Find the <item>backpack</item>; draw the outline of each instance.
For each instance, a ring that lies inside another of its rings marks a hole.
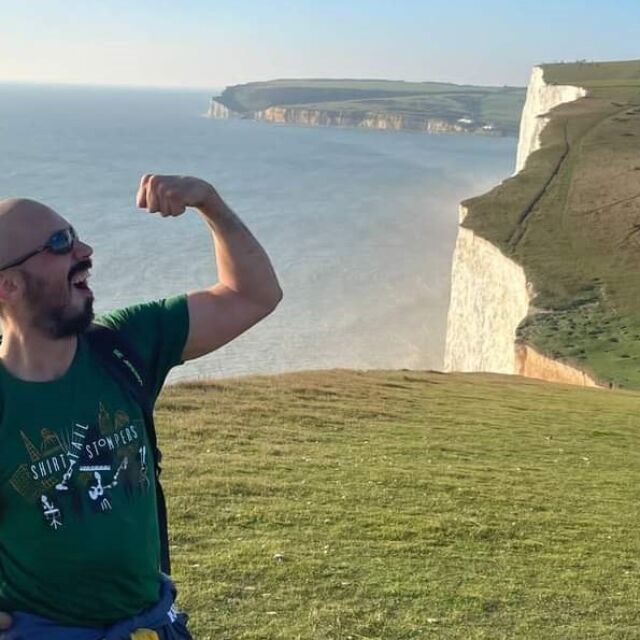
[[[160,481],[162,455],[157,443],[157,439],[153,417],[153,408],[151,392],[141,375],[143,368],[142,360],[133,345],[119,332],[106,326],[93,322],[85,333],[91,349],[104,366],[120,385],[140,407],[143,413],[146,430],[154,453],[156,496],[160,538],[161,569],[167,576],[171,573],[166,502]]]

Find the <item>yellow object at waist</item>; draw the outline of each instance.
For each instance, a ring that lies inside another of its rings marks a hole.
[[[155,631],[147,629],[138,629],[130,635],[130,640],[159,640],[159,636]]]

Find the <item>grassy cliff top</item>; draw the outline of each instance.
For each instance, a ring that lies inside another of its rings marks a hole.
[[[344,640],[348,638],[470,640],[508,638],[512,640],[621,640],[635,637],[639,622],[640,531],[637,526],[640,467],[636,458],[638,393],[592,389],[495,374],[440,374],[435,372],[327,370],[240,378],[165,388],[156,411],[160,444],[165,454],[163,478],[168,497],[174,574],[179,590],[179,602],[190,614],[195,638]]]
[[[399,81],[334,79],[283,79],[264,82],[257,82],[227,87],[217,100],[233,111],[240,113],[250,113],[274,106],[293,107],[345,112],[399,114],[443,119],[453,122],[461,118],[468,118],[480,125],[491,124],[504,133],[516,135],[521,111],[525,96],[525,89],[521,87],[488,87],[429,82],[420,83]]]
[[[540,351],[592,372],[600,381],[640,389],[640,144],[640,61],[542,65],[546,83],[580,85],[588,90],[587,97],[554,109],[541,137],[542,148],[529,157],[525,169],[488,193],[464,202],[471,212],[462,224],[492,242],[523,267],[537,294],[532,303],[540,311],[521,324],[517,335]]]
[[[550,84],[561,84],[578,85],[587,88],[608,87],[625,83],[635,86],[640,78],[640,60],[632,60],[628,61],[559,63],[540,65],[544,72],[545,81]]]

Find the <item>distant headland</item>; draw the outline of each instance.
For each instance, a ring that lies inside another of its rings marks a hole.
[[[524,104],[526,89],[522,87],[491,87],[432,82],[412,82],[381,80],[330,79],[280,79],[229,86],[221,94],[211,99],[208,115],[213,118],[243,118],[276,123],[316,126],[332,126],[421,131],[431,133],[452,132],[502,136],[517,136],[520,116]]]

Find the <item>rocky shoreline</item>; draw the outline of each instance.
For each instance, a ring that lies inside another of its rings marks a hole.
[[[239,118],[281,124],[312,126],[349,127],[401,131],[420,131],[428,133],[466,133],[495,136],[512,135],[489,124],[481,125],[468,118],[463,118],[453,121],[442,118],[433,118],[412,114],[386,113],[311,109],[302,107],[293,107],[273,106],[263,110],[242,113],[234,112],[213,97],[207,115],[211,118],[220,119]]]

